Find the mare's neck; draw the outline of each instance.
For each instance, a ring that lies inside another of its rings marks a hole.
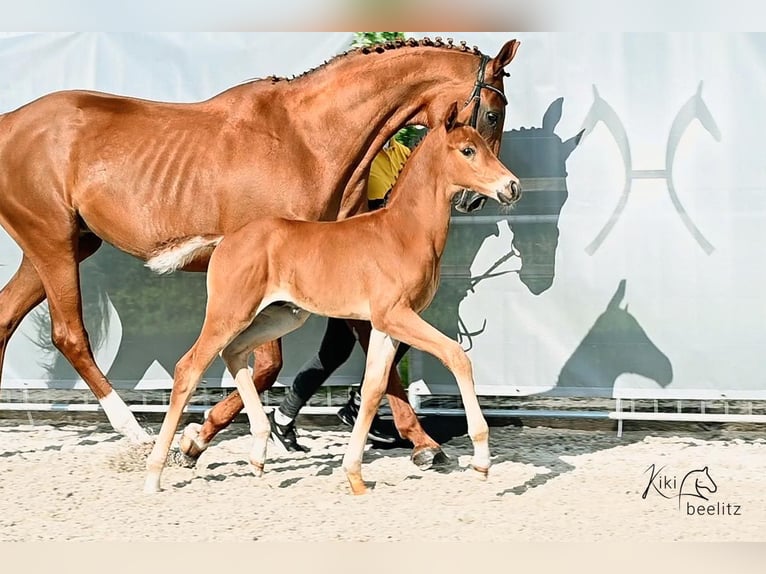
[[[474,82],[478,57],[455,49],[424,47],[403,47],[378,53],[363,54],[358,52],[338,57],[326,65],[294,80],[275,84],[281,88],[275,95],[286,109],[292,110],[297,123],[294,132],[301,137],[307,150],[322,146],[322,172],[335,181],[321,182],[343,194],[342,203],[365,204],[366,177],[373,159],[387,141],[404,125],[415,123],[430,126],[433,122],[429,114],[432,103],[442,98],[447,103],[468,97]]]

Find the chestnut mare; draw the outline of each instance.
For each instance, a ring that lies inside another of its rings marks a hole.
[[[514,57],[519,42],[509,40],[492,60],[475,50],[423,39],[350,51],[293,80],[273,78],[244,83],[203,102],[183,104],[156,102],[85,91],[57,92],[0,116],[0,223],[24,252],[20,267],[0,293],[0,369],[9,338],[27,313],[47,297],[52,323],[52,340],[97,397],[114,429],[137,443],[152,441],[95,363],[83,322],[78,265],[105,241],[144,260],[166,242],[178,237],[232,232],[257,216],[271,215],[308,220],[335,220],[366,210],[365,184],[371,161],[387,139],[405,124],[433,125],[452,101],[466,101],[461,118],[475,112],[478,129],[498,152],[506,102],[502,93],[504,68]],[[397,378],[388,393],[397,426],[419,449],[439,448],[420,426]],[[282,364],[279,345],[256,352],[258,369],[266,374],[256,381],[260,391],[269,387],[277,376],[268,366]],[[205,271],[210,253],[201,252],[183,268],[189,271]]]
[[[457,122],[458,107],[454,102],[441,125],[431,130],[413,153],[394,187],[388,208],[336,222],[312,222],[275,218],[256,219],[230,234],[180,238],[163,249],[147,263],[154,271],[167,272],[184,266],[197,250],[212,251],[207,278],[208,297],[204,323],[197,341],[176,365],[169,407],[153,449],[147,461],[146,492],[159,492],[161,473],[184,408],[204,373],[220,352],[246,406],[253,440],[250,461],[259,477],[263,472],[270,426],[248,369],[248,355],[254,346],[283,335],[301,326],[312,313],[341,318],[368,320],[372,323],[360,409],[342,465],[355,495],[367,491],[361,475],[361,461],[370,425],[384,392],[399,340],[438,357],[455,374],[465,406],[469,434],[475,448],[471,467],[486,476],[490,463],[488,429],[475,394],[471,363],[461,346],[421,319],[418,314],[429,305],[437,289],[440,275],[439,264],[446,242],[453,196],[461,189],[469,189],[508,205],[519,199],[519,180],[504,166],[475,129]]]

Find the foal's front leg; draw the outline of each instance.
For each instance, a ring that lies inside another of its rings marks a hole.
[[[361,388],[361,404],[357,418],[353,427],[346,453],[343,459],[343,467],[351,487],[353,494],[364,494],[367,490],[361,475],[361,464],[368,433],[386,388],[389,374],[399,342],[384,333],[373,329],[370,334],[364,381]]]
[[[486,478],[490,464],[489,438],[489,429],[481,411],[475,389],[471,362],[466,353],[458,343],[445,335],[422,319],[414,310],[404,307],[398,307],[389,311],[385,316],[380,318],[380,324],[391,336],[420,350],[431,354],[439,359],[455,376],[465,408],[469,435],[475,448],[471,467]]]

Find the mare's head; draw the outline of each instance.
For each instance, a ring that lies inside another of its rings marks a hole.
[[[447,192],[451,198],[458,192],[468,190],[485,198],[491,198],[503,205],[510,205],[517,201],[521,195],[521,186],[518,178],[502,163],[478,130],[458,121],[458,106],[455,101],[449,109],[435,137],[443,137],[445,144],[445,154],[442,161],[433,167],[450,183]]]
[[[458,115],[458,121],[475,128],[486,141],[494,154],[499,155],[505,117],[505,111],[508,101],[504,91],[504,77],[509,75],[504,69],[514,58],[521,43],[516,40],[507,41],[494,58],[481,54],[473,89]],[[480,209],[484,204],[486,198],[465,188],[455,202],[456,209],[466,213]]]

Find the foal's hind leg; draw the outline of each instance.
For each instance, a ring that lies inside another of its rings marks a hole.
[[[184,430],[179,446],[181,451],[187,456],[196,461],[217,434],[231,423],[241,411],[244,405],[239,391],[235,390],[213,407],[202,425],[195,423],[188,424]],[[253,379],[256,389],[260,393],[271,388],[276,381],[282,366],[282,351],[281,338],[258,346],[255,350],[255,359]],[[237,372],[231,372],[234,377]]]
[[[173,385],[167,411],[153,448],[146,462],[147,473],[144,486],[144,492],[149,493],[160,492],[161,475],[172,441],[183,411],[206,369],[210,366],[219,350],[228,343],[229,336],[224,332],[212,327],[208,327],[206,322],[198,339],[189,351],[180,359],[175,368]]]
[[[253,466],[255,475],[259,478],[263,474],[266,458],[267,444],[270,434],[270,425],[257,391],[253,383],[247,363],[247,358],[249,354],[249,349],[236,351],[236,342],[222,352],[222,356],[229,370],[233,374],[239,395],[246,409],[253,441],[249,457],[250,462]]]
[[[460,345],[423,320],[419,315],[409,308],[399,307],[391,310],[383,317],[374,322],[375,326],[383,329],[393,337],[401,341],[437,357],[455,376],[465,408],[469,435],[474,446],[474,454],[471,467],[483,476],[487,475],[490,463],[489,438],[489,429],[481,411],[475,391],[471,361]]]

